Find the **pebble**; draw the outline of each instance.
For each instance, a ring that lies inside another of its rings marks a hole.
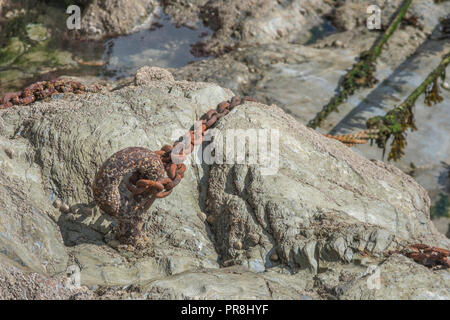
[[[207,221],[210,225],[213,225],[215,221],[215,217],[213,215],[209,215],[211,216],[208,216]]]
[[[116,248],[118,248],[120,246],[120,242],[118,240],[114,239],[115,240],[112,240],[109,242],[108,243],[111,247]]]
[[[278,261],[279,258],[277,254],[275,253],[274,253],[270,255],[269,259],[272,261]]]
[[[450,87],[449,83],[448,82],[444,82],[442,85],[443,88],[445,89],[449,89]]]
[[[241,250],[243,245],[242,246],[242,242],[238,240],[236,241],[235,241],[233,245],[234,249],[239,250]]]
[[[59,209],[62,205],[62,201],[58,199],[54,200],[53,204],[52,204],[54,208],[55,208]]]
[[[337,47],[342,47],[343,45],[342,41],[338,40],[334,41],[334,46]]]
[[[68,212],[70,208],[67,204],[63,203],[62,203],[60,207],[60,211],[64,213]]]

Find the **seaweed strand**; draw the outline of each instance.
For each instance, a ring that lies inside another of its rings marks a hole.
[[[379,116],[373,117],[367,120],[366,125],[368,129],[378,130],[378,136],[375,140],[378,146],[383,149],[383,155],[384,155],[387,140],[392,136],[394,137],[388,159],[398,161],[404,153],[404,149],[406,145],[406,131],[408,128],[412,131],[417,130],[414,119],[413,108],[417,100],[422,93],[425,93],[425,103],[429,106],[442,102],[443,100],[439,93],[438,79],[445,80],[445,69],[450,63],[450,51],[443,56],[441,62],[411,94],[398,106],[387,112],[385,116]]]
[[[318,127],[327,116],[332,112],[337,110],[339,105],[346,101],[348,97],[354,93],[358,89],[362,87],[367,87],[372,88],[378,81],[374,75],[376,68],[375,62],[381,53],[384,46],[401,23],[412,1],[413,0],[405,0],[387,29],[384,32],[375,42],[369,51],[363,51],[360,55],[358,61],[344,77],[344,79],[339,86],[339,93],[335,96],[324,106],[320,112],[316,114],[315,118],[310,121],[307,126],[314,129]]]

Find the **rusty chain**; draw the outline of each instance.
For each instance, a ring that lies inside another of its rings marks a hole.
[[[5,94],[0,100],[0,109],[4,109],[9,108],[15,105],[27,105],[37,101],[42,100],[56,93],[74,93],[76,94],[88,92],[97,92],[99,87],[95,86],[90,88],[79,82],[70,80],[56,79],[54,80],[36,82],[27,87],[23,91],[17,92],[10,92]]]
[[[204,138],[205,132],[215,124],[217,120],[226,115],[237,106],[248,101],[257,101],[249,97],[242,97],[235,96],[228,101],[225,101],[218,104],[216,109],[210,109],[201,117],[198,127],[188,131],[183,140],[187,142],[187,146],[178,141],[171,145],[165,145],[159,150],[154,153],[160,157],[164,166],[167,176],[157,181],[145,179],[140,177],[138,172],[133,173],[126,181],[126,185],[129,191],[136,195],[147,193],[155,195],[158,198],[164,198],[171,194],[174,187],[180,183],[186,170],[186,166],[183,163],[196,146],[202,143]]]
[[[183,163],[192,152],[196,146],[202,143],[206,132],[222,117],[226,115],[237,106],[248,101],[256,102],[254,98],[233,96],[230,100],[219,103],[215,109],[210,109],[201,117],[199,122],[183,136],[183,141],[188,142],[186,147],[183,142],[177,141],[172,145],[165,145],[155,153],[160,159],[168,176],[157,180],[150,180],[140,176],[140,172],[134,172],[125,182],[127,189],[134,195],[153,195],[157,198],[164,198],[171,194],[174,187],[180,183],[184,176],[186,167]],[[75,93],[96,92],[100,89],[95,85],[90,89],[78,81],[56,79],[56,80],[37,82],[27,87],[22,92],[11,92],[4,95],[0,100],[0,109],[5,109],[17,105],[27,105],[57,93]],[[449,258],[450,250],[430,246],[423,244],[416,244],[407,247],[400,251],[390,251],[389,254],[400,253],[412,259],[416,262],[432,268],[450,268]],[[370,139],[376,139],[378,131],[370,129],[354,133],[343,135],[335,135],[325,134],[326,137],[337,140],[348,146],[365,143]]]
[[[435,247],[431,247],[425,244],[413,244],[399,251],[389,251],[388,253],[389,255],[396,254],[401,254],[407,257],[413,259],[417,263],[421,264],[427,267],[434,269],[446,268],[450,268],[450,261],[449,259],[450,255],[450,251],[442,248]]]

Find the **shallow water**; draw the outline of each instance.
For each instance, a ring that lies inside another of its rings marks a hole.
[[[319,40],[325,38],[325,37],[337,32],[337,28],[333,25],[331,21],[327,19],[324,19],[324,21],[321,25],[314,27],[310,29],[311,34],[310,39],[304,44],[306,45],[310,45],[315,43]]]
[[[105,51],[102,58],[106,63],[102,71],[104,75],[115,79],[132,75],[140,67],[146,65],[151,65],[168,68],[176,68],[185,66],[189,63],[201,60],[206,58],[194,57],[190,52],[192,44],[206,38],[212,34],[211,30],[202,26],[192,29],[182,26],[179,27],[172,24],[169,16],[163,16],[155,23],[160,23],[156,26],[153,22],[153,28],[142,30],[132,34],[111,39],[105,42]]]
[[[205,40],[213,34],[212,30],[201,25],[194,29],[182,26],[174,26],[169,16],[159,13],[134,33],[100,41],[85,41],[66,39],[61,39],[55,36],[47,43],[45,49],[51,52],[64,53],[69,57],[69,61],[57,66],[52,65],[53,61],[42,61],[37,70],[30,71],[30,69],[14,63],[5,67],[1,71],[12,71],[8,74],[2,73],[0,77],[0,95],[10,91],[17,91],[34,82],[52,79],[62,75],[69,76],[97,76],[102,78],[115,80],[134,75],[137,69],[143,66],[148,65],[170,68],[183,67],[189,63],[209,58],[205,57],[196,57],[190,52],[191,46],[197,42]],[[13,74],[14,69],[21,72]],[[44,51],[41,55],[46,55]]]

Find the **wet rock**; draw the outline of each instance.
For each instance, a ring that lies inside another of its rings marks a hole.
[[[18,39],[20,38],[13,37],[5,47],[0,49],[0,66],[6,66],[12,64],[18,57],[24,53],[25,49],[25,47],[23,43]]]
[[[153,12],[156,5],[156,1],[150,0],[118,0],[114,1],[102,0],[94,0],[89,3],[84,10],[81,25],[81,31],[92,39],[98,39],[104,37],[108,37],[120,35],[129,34],[145,21]]]
[[[211,39],[207,40],[204,47],[205,51],[216,56],[230,51],[239,46],[245,46],[249,44],[274,42],[274,40],[291,41],[305,43],[311,36],[310,29],[322,23],[321,13],[331,11],[331,6],[325,2],[315,0],[306,2],[298,0],[288,2],[265,0],[257,0],[241,1],[237,0],[227,1],[211,1],[201,0],[195,1],[185,0],[179,1],[169,0],[163,1],[165,12],[171,15],[176,23],[188,25],[199,20],[215,31]]]

